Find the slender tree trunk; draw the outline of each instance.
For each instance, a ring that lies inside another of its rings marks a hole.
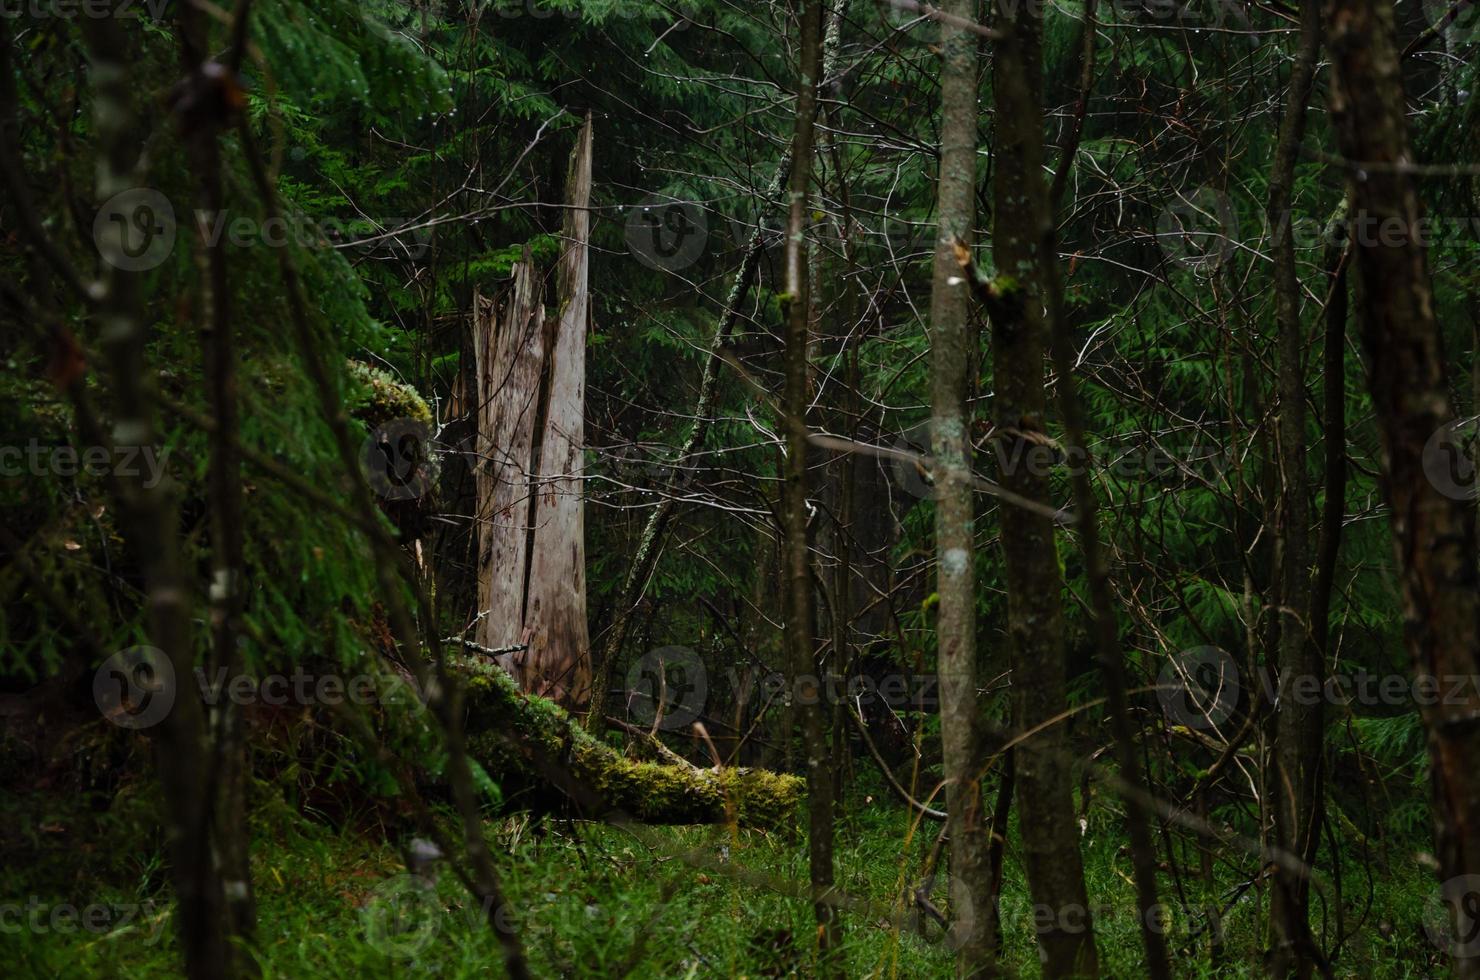
[[[1214,856],[1212,848],[1205,842],[1198,842],[1199,870],[1204,889],[1205,903],[1203,908],[1209,945],[1209,964],[1216,969],[1224,962],[1224,929],[1220,906],[1220,892],[1214,869]],[[1194,804],[1198,818],[1206,822],[1208,818],[1208,794],[1206,789],[1199,789],[1196,794]]]
[[[1319,5],[1309,2],[1302,8],[1300,43],[1292,71],[1269,184],[1267,217],[1273,236],[1274,282],[1278,360],[1277,382],[1279,411],[1277,456],[1281,487],[1278,534],[1281,559],[1278,616],[1277,672],[1280,694],[1276,702],[1273,791],[1275,844],[1293,855],[1305,855],[1316,841],[1323,711],[1320,700],[1293,696],[1291,687],[1305,677],[1323,677],[1319,654],[1309,635],[1311,601],[1310,484],[1307,470],[1306,395],[1303,364],[1304,336],[1292,219],[1293,182],[1323,33]],[[1319,953],[1308,931],[1309,879],[1280,865],[1270,903],[1274,945],[1269,963],[1272,975],[1308,977]]]
[[[875,460],[858,453],[847,453],[830,470],[838,484],[836,530],[837,541],[834,612],[839,624],[834,633],[834,669],[839,678],[849,678],[859,662],[857,649],[869,649],[872,640],[884,632],[883,604],[875,600],[887,589],[888,560],[881,556],[887,551],[891,522],[878,494],[880,471]],[[844,165],[837,134],[844,108],[835,104],[818,107],[825,130],[824,147],[836,183],[840,212],[837,218],[839,255],[832,274],[836,287],[836,316],[843,342],[839,353],[845,365],[842,396],[837,407],[837,430],[854,442],[877,415],[877,410],[863,399],[860,349],[868,335],[863,314],[856,217],[852,203],[850,172]],[[854,773],[848,732],[850,718],[856,717],[844,699],[838,698],[832,714],[835,772],[835,809],[841,817],[845,804],[845,791]],[[829,20],[823,53],[823,82],[832,77],[843,23],[848,13],[848,2],[838,2]]]
[[[787,447],[782,513],[785,536],[787,605],[786,640],[794,683],[793,692],[801,713],[808,790],[810,871],[814,909],[818,925],[818,975],[841,976],[841,926],[833,896],[833,836],[832,777],[826,730],[828,710],[818,683],[817,637],[808,499],[808,366],[810,295],[805,247],[819,77],[823,39],[823,6],[820,0],[808,0],[801,15],[801,56],[790,181],[783,306],[786,322],[784,399]]]
[[[1467,291],[1467,304],[1471,321],[1471,355],[1472,359],[1470,377],[1471,399],[1470,409],[1471,415],[1471,425],[1480,425],[1480,288],[1473,288]],[[1471,464],[1475,467],[1474,472],[1480,475],[1480,440],[1476,440],[1472,446],[1472,455]],[[1477,229],[1476,239],[1480,239],[1480,229]],[[1477,495],[1477,505],[1480,505],[1480,495]]]
[[[187,3],[179,8],[182,66],[194,105],[218,105],[226,115],[187,119],[186,148],[199,181],[197,233],[196,263],[201,281],[198,314],[208,400],[217,426],[211,431],[208,485],[213,582],[209,593],[212,640],[211,667],[232,679],[244,673],[244,658],[239,638],[245,607],[243,508],[237,370],[226,253],[209,232],[225,209],[218,134],[230,123],[241,95],[237,74],[245,42],[249,1],[237,3],[233,41],[224,65],[210,61],[208,21],[203,11]],[[221,874],[230,973],[256,974],[256,959],[239,947],[254,940],[256,909],[250,870],[247,788],[250,764],[243,707],[228,697],[211,708],[211,781],[207,791],[213,818],[213,855]]]
[[[831,581],[831,661],[833,674],[842,680],[850,676],[854,631],[853,580],[856,573],[853,565],[855,521],[854,514],[854,492],[858,484],[859,454],[849,454],[837,461],[830,474],[835,485],[835,518],[832,531],[835,564]],[[845,698],[839,697],[831,704],[832,750],[834,780],[832,793],[836,815],[842,818],[848,771],[848,748]],[[846,363],[844,407],[840,430],[856,438],[859,405],[856,396],[858,380],[857,359],[857,333],[851,329],[851,319],[845,319],[848,348],[841,353]],[[851,309],[851,304],[840,298],[843,310]]]
[[[1328,292],[1324,312],[1324,340],[1323,357],[1324,399],[1322,428],[1324,439],[1324,497],[1310,603],[1310,641],[1313,648],[1312,656],[1324,676],[1333,660],[1330,641],[1332,595],[1343,533],[1346,490],[1345,340],[1348,311],[1347,252],[1344,238],[1336,239],[1333,222],[1330,228],[1324,266]],[[1315,775],[1314,800],[1324,801],[1325,750],[1323,729],[1316,727],[1309,750],[1322,756]],[[1318,846],[1317,835],[1312,833],[1301,856],[1309,866],[1314,863]],[[1346,212],[1344,203],[1337,213],[1344,219]],[[1318,817],[1325,817],[1323,802]]]
[[[1032,901],[1052,913],[1037,924],[1044,978],[1098,976],[1098,961],[1072,802],[1072,758],[1064,719],[1066,674],[1062,589],[1053,522],[1040,512],[1019,510],[1004,515],[1001,528],[1008,594],[1008,632],[1013,656],[1012,687],[1014,726],[1021,732],[1042,728],[1016,746],[1015,773],[1024,855]],[[997,132],[993,250],[1003,300],[992,313],[996,423],[1003,434],[1001,483],[1009,491],[1045,504],[1050,500],[1046,467],[1030,465],[1042,447],[1031,442],[1041,431],[1045,408],[1045,324],[1042,310],[1040,230],[1050,218],[1042,170],[1041,21],[1031,5],[1004,5],[994,25],[1002,32],[993,49]]]
[[[995,951],[1000,961],[1003,948],[1003,940],[999,907],[1005,868],[1006,839],[1015,785],[1015,751],[1009,747],[1002,755],[998,782],[992,812],[987,860],[991,901],[989,911],[992,921],[990,928],[994,935]]]
[[[1350,185],[1355,264],[1359,274],[1358,320],[1370,363],[1369,382],[1382,445],[1382,482],[1391,513],[1404,615],[1405,641],[1416,676],[1456,678],[1480,675],[1474,503],[1459,493],[1446,494],[1427,476],[1425,462],[1444,464],[1444,450],[1464,451],[1456,445],[1425,451],[1453,420],[1425,247],[1416,237],[1422,212],[1415,181],[1404,169],[1413,159],[1407,131],[1402,79],[1395,44],[1392,6],[1384,0],[1334,0],[1326,7],[1328,39],[1334,62],[1334,113],[1340,149],[1353,173]],[[1473,921],[1467,909],[1474,896],[1462,876],[1480,873],[1480,733],[1480,699],[1467,684],[1465,697],[1442,697],[1420,707],[1432,765],[1436,848],[1445,899],[1459,923]],[[1455,977],[1480,977],[1480,960],[1468,942],[1452,951]],[[1394,226],[1408,230],[1396,244],[1389,231]]]
[[[212,825],[205,752],[207,734],[201,704],[194,689],[195,651],[192,639],[190,587],[181,557],[175,489],[168,479],[151,486],[141,477],[118,474],[120,525],[139,562],[144,580],[149,640],[160,650],[174,677],[166,691],[174,700],[158,731],[156,751],[168,822],[166,836],[177,899],[177,919],[187,975],[195,979],[229,976],[227,931],[223,911],[223,889],[211,845]],[[95,296],[100,340],[111,366],[115,435],[121,445],[147,447],[156,443],[155,408],[145,361],[147,326],[141,315],[140,275],[124,268],[125,244],[121,227],[107,225],[97,241],[106,265]],[[141,138],[132,107],[134,93],[126,36],[117,18],[84,18],[93,80],[94,123],[100,154],[96,171],[96,198],[102,202],[136,187]]]
[[[1349,299],[1348,276],[1348,253],[1344,236],[1336,240],[1337,224],[1333,221],[1328,230],[1329,241],[1324,264],[1329,291],[1324,312],[1323,381],[1324,497],[1311,600],[1311,638],[1323,670],[1330,661],[1329,643],[1331,603],[1345,515],[1346,477],[1345,346]],[[1344,204],[1337,220],[1344,221],[1347,213]]]
[[[1125,663],[1110,578],[1109,563],[1100,537],[1097,499],[1091,479],[1092,468],[1083,410],[1075,387],[1073,342],[1063,307],[1053,220],[1046,215],[1041,231],[1042,277],[1061,414],[1070,451],[1078,450],[1078,462],[1071,475],[1092,614],[1092,631],[1107,696],[1107,707],[1116,746],[1116,755],[1127,813],[1127,828],[1135,881],[1146,972],[1153,980],[1168,980],[1172,975],[1164,934],[1164,912],[1158,899],[1157,856],[1150,829],[1153,812],[1130,708]]]
[[[957,246],[970,248],[975,216],[978,68],[976,35],[951,24],[941,24],[941,156],[937,194],[937,228],[931,308],[933,477],[935,492],[938,613],[937,640],[941,723],[951,866],[950,887],[951,940],[958,953],[957,972],[962,977],[990,976],[998,973],[989,856],[989,831],[983,814],[976,652],[974,513],[971,442],[966,408],[976,341],[970,323],[969,297],[956,255]],[[976,15],[975,0],[951,0],[942,9],[949,15],[970,20]]]
[[[595,659],[591,701],[584,722],[589,732],[599,733],[605,725],[605,706],[616,660],[621,654],[631,630],[632,620],[662,550],[662,544],[676,505],[675,494],[664,493],[647,519],[615,607],[612,623],[608,626]],[[740,315],[740,306],[759,269],[765,243],[764,229],[758,226],[749,243],[712,339],[702,375],[691,428],[675,459],[673,470],[679,474],[692,467],[708,430],[718,391],[718,371],[724,347]],[[778,195],[790,167],[790,157],[784,155],[764,199],[767,203]]]
[[[662,551],[662,544],[677,504],[673,494],[664,494],[648,518],[615,608],[613,621],[606,632],[595,660],[591,702],[585,717],[586,728],[596,734],[605,725],[604,705],[611,683],[614,666],[630,634],[633,616]],[[766,243],[761,212],[710,343],[690,430],[676,457],[673,470],[680,473],[692,467],[707,434],[718,393],[718,373],[725,346],[741,314],[741,305],[759,270]],[[823,76],[830,77],[836,72],[842,21],[847,0],[839,0],[841,10],[830,20],[824,45]],[[763,207],[778,197],[793,168],[789,151],[780,161],[762,200]]]

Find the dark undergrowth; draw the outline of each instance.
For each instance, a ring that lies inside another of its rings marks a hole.
[[[434,862],[422,877],[405,871],[406,836],[370,813],[335,816],[285,804],[260,784],[254,823],[253,875],[260,908],[258,939],[262,974],[269,977],[501,976],[499,945],[489,925],[518,930],[538,977],[754,977],[810,975],[812,912],[805,896],[806,848],[795,834],[712,827],[626,827],[517,813],[493,816],[484,824],[504,877],[508,906],[489,915],[464,891],[446,862]],[[0,939],[8,975],[25,977],[107,976],[140,978],[178,975],[181,960],[170,928],[171,896],[149,781],[138,779],[113,788],[107,801],[68,791],[3,797],[3,879]],[[847,912],[847,975],[857,977],[945,977],[953,974],[950,941],[928,910],[904,898],[919,886],[939,825],[916,825],[905,810],[859,794],[839,822],[837,867]],[[1342,928],[1348,937],[1333,968],[1342,977],[1414,978],[1444,975],[1440,949],[1425,927],[1432,884],[1416,849],[1370,872],[1349,855],[1337,913],[1336,882],[1325,882],[1313,909],[1313,927],[1328,946]],[[1166,868],[1162,893],[1171,904],[1166,925],[1181,976],[1259,976],[1266,891],[1252,856],[1244,866],[1218,865],[1216,897],[1192,873]],[[1104,973],[1114,977],[1142,976],[1134,893],[1117,813],[1094,808],[1082,842]],[[1019,976],[1037,975],[1034,923],[1015,837],[1009,842],[1003,908],[1006,960]],[[1214,964],[1205,909],[1214,901],[1225,910],[1223,948]],[[940,873],[929,891],[931,906],[948,913],[946,874]]]

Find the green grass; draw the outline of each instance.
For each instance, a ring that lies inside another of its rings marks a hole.
[[[812,913],[805,895],[806,849],[802,837],[704,827],[631,829],[518,815],[491,819],[487,825],[509,899],[497,920],[519,930],[537,977],[751,977],[811,974]],[[259,939],[264,976],[292,978],[386,976],[488,977],[501,975],[499,947],[482,911],[444,867],[430,891],[405,875],[395,843],[364,831],[338,830],[280,805],[255,814],[254,876],[260,907]],[[153,903],[128,925],[104,932],[14,929],[17,918],[0,919],[0,948],[10,976],[151,978],[178,974],[178,951],[169,927],[169,890],[157,836],[137,838],[150,800],[125,791],[101,814],[88,813],[67,799],[39,796],[7,801],[3,902],[115,906]],[[950,951],[934,921],[921,928],[899,901],[906,882],[913,886],[939,825],[911,828],[904,810],[857,798],[838,828],[838,883],[856,907],[846,917],[846,972],[852,977],[945,977],[953,974]],[[1444,975],[1438,949],[1426,939],[1422,923],[1430,879],[1415,862],[1399,862],[1375,879],[1370,899],[1365,875],[1355,863],[1346,864],[1345,901],[1352,938],[1336,968],[1338,977],[1413,978]],[[1118,978],[1143,976],[1129,864],[1113,813],[1097,806],[1083,841],[1104,975]],[[1169,936],[1180,976],[1258,977],[1263,895],[1256,885],[1228,913],[1224,963],[1211,966],[1200,915],[1173,914]],[[1014,842],[1007,866],[1005,957],[1019,976],[1037,975],[1032,923]],[[1220,869],[1220,892],[1235,887],[1252,865]],[[1192,909],[1207,899],[1185,871],[1180,885]],[[944,908],[947,882],[941,874],[932,896]],[[1165,874],[1162,898],[1174,899],[1178,885]]]

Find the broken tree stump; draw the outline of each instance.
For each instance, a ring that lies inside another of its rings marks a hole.
[[[528,252],[513,268],[513,282],[500,304],[475,295],[473,333],[478,400],[476,491],[477,495],[479,615],[475,642],[486,648],[526,647],[499,659],[524,690],[550,697],[567,708],[580,708],[590,699],[591,672],[585,594],[583,496],[585,345],[589,318],[588,257],[592,129],[589,115],[578,139],[569,174],[563,251],[557,268],[557,311],[552,317],[544,310],[544,279]]]

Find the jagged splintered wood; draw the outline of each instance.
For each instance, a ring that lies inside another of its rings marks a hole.
[[[589,315],[588,284],[589,201],[591,186],[592,127],[589,116],[579,136],[569,172],[563,250],[557,269],[557,312],[551,317],[544,308],[545,280],[528,252],[513,270],[513,282],[497,302],[475,294],[473,328],[478,398],[476,483],[479,560],[477,643],[493,648],[527,644],[526,649],[499,658],[524,690],[547,696],[567,707],[580,707],[589,700],[591,675],[585,599],[583,484],[585,345]]]

